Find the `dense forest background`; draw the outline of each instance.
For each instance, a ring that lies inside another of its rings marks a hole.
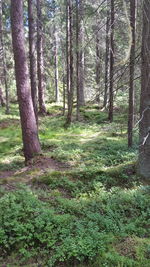
[[[150,176],[150,63],[150,1],[146,0],[38,0],[0,0],[0,139],[0,266],[43,266],[86,267],[117,266],[122,267],[138,266],[150,267],[150,210],[149,206],[150,196],[149,180]]]

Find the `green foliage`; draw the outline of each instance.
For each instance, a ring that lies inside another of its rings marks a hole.
[[[55,196],[55,202],[44,202],[38,199],[37,192],[32,191],[24,187],[14,192],[10,192],[6,194],[2,194],[0,201],[0,242],[1,254],[5,258],[6,254],[16,253],[20,256],[22,260],[27,260],[31,258],[44,258],[45,266],[56,266],[57,262],[70,262],[71,266],[74,259],[79,262],[83,262],[87,259],[95,264],[95,256],[99,266],[107,264],[119,266],[139,266],[144,261],[146,265],[150,264],[148,252],[150,243],[145,237],[150,236],[149,225],[150,210],[148,205],[150,200],[149,193],[145,188],[140,187],[136,189],[125,191],[115,188],[108,192],[101,183],[95,183],[95,189],[88,193],[80,194],[79,198],[69,199],[63,198],[59,196]],[[117,236],[121,239],[134,235],[140,238],[145,238],[136,248],[134,257],[120,256],[115,244]]]
[[[100,112],[96,106],[83,108],[82,113],[90,115],[85,121],[73,123],[67,130],[63,128],[64,120],[60,115],[61,110],[59,106],[49,105],[50,115],[44,118],[40,118],[39,125],[40,137],[44,155],[53,158],[60,166],[67,163],[70,168],[54,170],[49,169],[39,173],[39,169],[24,171],[1,180],[0,201],[0,264],[6,263],[11,266],[45,266],[72,266],[87,267],[116,266],[120,267],[133,266],[150,266],[149,256],[150,240],[149,222],[150,214],[149,203],[150,199],[149,186],[142,186],[136,174],[136,152],[135,148],[128,150],[125,135],[126,129],[122,118],[116,117],[116,121],[111,125],[106,121],[106,113]],[[0,167],[1,171],[18,170],[23,164],[21,137],[17,114],[14,109],[14,117],[2,114],[1,130],[0,137],[2,141]],[[17,185],[25,178],[26,185]],[[9,187],[9,182],[16,186]]]

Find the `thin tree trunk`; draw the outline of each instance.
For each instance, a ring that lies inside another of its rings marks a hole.
[[[58,81],[59,83],[58,68],[58,43],[57,30],[55,25],[54,30],[54,49],[55,65],[55,102],[58,103],[60,102],[59,90]]]
[[[68,0],[66,6],[66,21],[67,19],[66,28],[66,53],[67,71],[67,85],[68,103],[68,110],[66,122],[66,126],[69,126],[71,122],[72,118],[73,100],[73,89],[74,85],[73,76],[73,13],[72,4],[72,0]]]
[[[27,58],[25,50],[25,41],[23,25],[23,0],[11,0],[11,13],[12,33],[13,49],[14,53],[15,67],[16,80],[18,100],[19,102],[19,106],[21,122],[23,145],[24,154],[26,162],[34,157],[35,155],[40,153],[41,151],[40,145],[38,137],[38,133],[35,115],[33,105],[29,83],[29,74],[27,62]]]
[[[76,0],[76,82],[77,92],[76,90],[77,94],[77,115],[76,113],[77,117],[77,122],[80,118],[80,112],[79,97],[80,92],[79,83],[79,0]]]
[[[5,107],[5,103],[2,90],[0,87],[0,105],[3,107]]]
[[[77,86],[77,120],[81,119],[80,118],[80,107],[84,106],[85,105],[84,88],[84,26],[83,21],[84,11],[83,0],[76,0],[76,55],[77,61],[76,68]]]
[[[135,63],[135,32],[136,14],[136,0],[130,0],[130,24],[132,32],[132,43],[130,57],[130,76],[129,93],[129,105],[128,122],[128,147],[132,147],[133,141],[133,132],[134,114],[134,81]]]
[[[63,116],[65,115],[66,109],[66,79],[67,81],[66,76],[66,71],[65,73],[66,67],[66,58],[64,46],[63,42],[61,42],[62,52],[62,61],[63,75]]]
[[[63,70],[63,117],[65,115],[66,107],[66,88],[65,77],[65,73]]]
[[[84,2],[83,0],[79,0],[79,106],[83,106],[85,105],[84,92],[84,25],[83,21],[84,11]]]
[[[38,90],[39,108],[39,112],[41,115],[45,115],[46,113],[46,109],[44,95],[45,91],[44,74],[44,67],[43,50],[43,34],[42,19],[41,4],[41,0],[37,0],[37,58],[38,76]]]
[[[96,19],[96,25],[97,29],[96,40],[96,77],[97,91],[96,100],[99,105],[100,103],[100,83],[101,67],[101,58],[100,43],[100,38],[98,29],[99,27],[99,21],[97,17]]]
[[[2,6],[2,0],[0,0],[0,41],[1,53],[2,57],[3,73],[3,78],[5,86],[5,90],[6,102],[6,114],[9,114],[10,110],[9,109],[9,94],[8,90],[7,75],[6,59],[6,53],[4,48],[3,33],[3,26],[2,13],[3,15]]]
[[[34,17],[33,6],[34,0],[28,0],[28,11],[29,29],[29,50],[30,68],[30,74],[31,88],[31,92],[33,104],[35,114],[37,122],[38,124],[38,109],[37,96],[37,92],[36,75],[36,53],[35,36],[35,21]]]
[[[114,103],[113,86],[114,69],[114,21],[115,15],[114,11],[115,13],[114,6],[114,0],[111,0],[111,17],[110,34],[110,71],[109,88],[109,114],[108,118],[111,123],[113,120],[113,107]]]
[[[110,14],[108,4],[108,0],[107,1],[107,13],[106,28],[106,45],[105,60],[105,84],[104,99],[103,107],[106,108],[108,96],[108,83],[109,79],[108,74],[109,74],[108,70],[109,66],[109,30],[110,24],[109,26],[110,22]]]
[[[143,5],[143,23],[142,44],[142,55],[141,53],[142,58],[141,75],[142,75],[141,82],[141,88],[140,109],[140,114],[141,120],[139,125],[140,135],[140,139],[139,160],[139,171],[140,175],[146,178],[150,179],[150,81],[149,77],[150,69],[150,1],[144,0]]]

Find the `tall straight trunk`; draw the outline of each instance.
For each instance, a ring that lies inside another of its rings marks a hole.
[[[79,0],[76,0],[76,84],[77,100],[77,112],[76,117],[77,115],[77,120],[81,119],[80,118],[80,112],[79,97],[80,93],[79,82]]]
[[[79,97],[78,102],[79,100],[79,106],[83,106],[85,105],[84,92],[84,24],[83,20],[84,14],[84,2],[83,0],[79,0]]]
[[[84,25],[83,21],[84,11],[84,6],[83,0],[76,0],[76,56],[77,60],[76,67],[77,85],[77,120],[79,119],[80,115],[80,107],[84,106],[85,105],[84,88]]]
[[[99,20],[100,19],[96,18],[96,26],[97,30],[96,39],[96,81],[97,89],[96,100],[99,104],[100,102],[100,83],[101,67],[101,56],[100,41],[99,30],[98,32],[99,26]]]
[[[63,71],[63,117],[65,115],[66,107],[66,91],[65,78],[65,74]]]
[[[2,0],[0,0],[0,46],[2,58],[3,72],[3,78],[5,86],[5,90],[6,102],[6,114],[9,114],[10,110],[9,109],[9,93],[7,79],[7,73],[6,58],[6,54],[4,46],[3,33],[3,22],[2,17],[3,13],[2,8]]]
[[[150,39],[150,1],[144,0],[143,5],[143,23],[142,44],[142,55],[141,53],[142,58],[141,75],[142,75],[141,82],[141,88],[140,109],[140,116],[141,118],[139,126],[140,135],[140,139],[139,160],[139,172],[142,177],[150,179],[150,81],[149,77],[150,71]]]
[[[68,104],[68,110],[66,122],[66,126],[69,126],[71,122],[72,118],[73,100],[73,90],[74,86],[73,75],[73,15],[72,0],[67,0],[66,7],[66,53],[67,71],[67,86]]]
[[[44,95],[45,91],[44,74],[44,67],[43,50],[43,35],[42,18],[42,13],[41,0],[37,0],[37,58],[38,76],[38,92],[39,108],[39,112],[41,115],[45,115],[46,113],[46,109]]]
[[[62,61],[63,75],[63,116],[65,115],[66,109],[66,71],[65,73],[66,67],[66,56],[65,52],[66,52],[64,48],[64,44],[62,41],[61,45],[62,49]]]
[[[35,26],[35,21],[33,7],[34,0],[28,0],[28,12],[29,30],[29,50],[30,68],[30,74],[31,88],[31,92],[33,104],[35,114],[37,122],[38,122],[38,111],[37,96],[37,92],[36,75],[36,53],[35,36],[35,31],[36,33]]]
[[[136,14],[136,0],[130,0],[130,23],[132,34],[132,43],[130,57],[130,76],[129,93],[129,105],[128,122],[128,147],[132,147],[133,141],[133,132],[134,114],[134,81],[135,63],[135,32]]]
[[[11,0],[11,14],[12,32],[13,52],[14,50],[15,70],[17,90],[21,122],[22,133],[23,143],[23,147],[25,159],[27,161],[34,157],[37,154],[41,152],[40,143],[39,144],[37,125],[34,111],[29,82],[29,74],[27,62],[27,58],[25,48],[25,41],[23,23],[23,0]]]
[[[113,107],[114,103],[113,86],[114,70],[114,21],[115,15],[114,11],[115,13],[114,6],[114,0],[111,0],[111,17],[110,34],[110,70],[109,87],[109,113],[108,118],[111,123],[113,120]]]
[[[108,74],[109,74],[108,70],[109,66],[109,35],[110,19],[110,15],[108,3],[108,0],[107,1],[107,12],[106,27],[106,44],[105,59],[105,84],[104,99],[103,107],[105,108],[107,104],[108,96],[108,83],[109,79]]]
[[[55,25],[54,30],[54,50],[55,66],[55,102],[58,103],[60,102],[59,90],[58,81],[59,83],[58,68],[58,43],[57,30]]]

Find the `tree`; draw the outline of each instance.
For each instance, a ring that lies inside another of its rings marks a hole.
[[[55,68],[55,102],[58,103],[60,102],[59,88],[58,81],[59,83],[58,77],[59,79],[58,70],[58,42],[57,29],[55,25],[54,28],[54,52]]]
[[[0,105],[3,107],[5,107],[5,103],[2,90],[0,87]]]
[[[23,23],[23,0],[11,0],[11,14],[12,32],[13,52],[14,50],[15,70],[17,90],[21,122],[22,133],[23,143],[23,149],[26,162],[34,157],[35,155],[40,153],[41,151],[40,145],[38,137],[38,133],[35,115],[34,111],[29,82],[29,74],[27,62],[27,58],[25,50],[25,41]]]
[[[111,123],[113,120],[113,104],[114,100],[113,89],[114,69],[114,23],[115,15],[114,4],[114,0],[111,0],[111,14],[110,31],[110,70],[109,87],[109,115],[108,117]]]
[[[100,86],[101,70],[101,53],[100,40],[100,36],[99,27],[100,23],[99,18],[99,13],[96,17],[96,32],[97,30],[96,35],[96,80],[97,90],[96,99],[99,104],[100,102]]]
[[[37,58],[38,76],[38,90],[39,108],[39,112],[41,115],[45,115],[46,113],[46,109],[44,95],[45,88],[44,81],[44,67],[43,50],[43,35],[42,18],[42,9],[41,0],[37,0]]]
[[[31,88],[31,92],[34,109],[35,114],[36,118],[37,122],[38,120],[38,113],[37,96],[37,92],[36,75],[36,53],[35,36],[35,22],[33,9],[33,5],[34,1],[32,0],[28,0],[28,11],[29,29],[29,50],[30,68],[30,74]]]
[[[128,122],[128,147],[132,147],[133,137],[133,132],[134,114],[134,81],[135,63],[135,32],[136,14],[136,0],[130,0],[130,25],[132,33],[132,40],[130,56],[130,72],[129,97],[129,105]]]
[[[105,85],[104,96],[104,100],[103,107],[105,108],[107,104],[108,94],[108,82],[109,78],[108,75],[109,59],[109,31],[110,17],[109,17],[110,15],[108,3],[108,0],[107,1],[107,11],[106,26],[106,39],[105,43],[106,47],[105,56]]]
[[[144,0],[143,5],[143,23],[142,44],[142,57],[141,76],[142,74],[141,83],[141,88],[140,109],[140,115],[141,117],[139,127],[140,135],[140,139],[139,160],[139,169],[140,175],[144,177],[145,178],[150,178],[150,81],[149,77],[150,73],[150,1]]]
[[[80,107],[84,106],[85,105],[84,92],[84,51],[84,22],[83,24],[84,9],[83,0],[76,0],[76,54],[77,62],[76,66],[77,74],[77,119],[79,119]]]
[[[66,126],[69,126],[71,122],[72,118],[73,100],[74,79],[73,74],[74,74],[73,69],[73,11],[72,0],[67,0],[66,3],[66,55],[67,73],[67,86],[68,104],[68,110],[67,115]]]
[[[6,114],[9,114],[9,94],[8,89],[7,74],[6,57],[5,48],[4,48],[3,31],[3,21],[2,17],[3,15],[2,4],[2,0],[0,0],[0,46],[1,54],[3,73],[2,73],[4,82],[5,86],[6,103]],[[2,94],[1,95],[2,97]],[[4,104],[4,101],[3,102]]]

